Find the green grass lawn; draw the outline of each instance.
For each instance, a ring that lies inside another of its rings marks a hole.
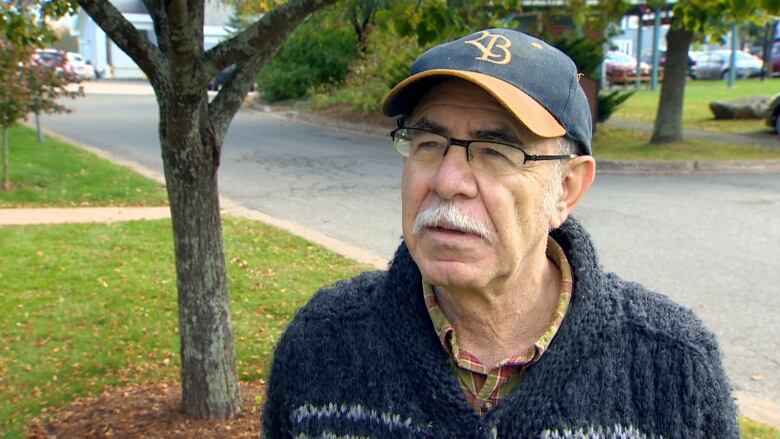
[[[661,145],[649,145],[650,134],[636,131],[600,125],[594,139],[593,149],[594,155],[597,159],[612,160],[657,160],[664,161],[687,160],[751,160],[780,159],[780,148],[775,149],[751,146],[726,144],[703,139],[689,138],[679,142],[674,142]]]
[[[150,380],[179,378],[179,358],[176,286],[170,221],[158,220],[111,224],[10,227],[0,228],[0,366],[0,436],[19,437],[29,421],[45,407],[59,406],[79,396],[96,395],[105,387]],[[294,236],[253,221],[226,218],[224,222],[228,269],[239,377],[243,380],[263,380],[271,360],[273,346],[295,310],[319,287],[368,269]]]
[[[9,148],[10,176],[12,189],[8,191],[0,191],[0,207],[85,206],[117,206],[154,205],[159,206],[167,204],[167,194],[163,186],[124,167],[116,165],[108,161],[49,137],[44,144],[38,144],[35,130],[22,126],[17,126],[9,130]]]
[[[774,78],[763,81],[756,79],[738,79],[733,87],[729,88],[726,80],[688,80],[685,89],[683,119],[683,123],[686,128],[710,131],[739,133],[760,131],[769,129],[762,120],[724,120],[716,121],[708,107],[709,102],[716,100],[730,100],[758,96],[772,96],[780,91],[780,78]],[[641,121],[651,123],[655,120],[660,92],[660,86],[657,91],[639,90],[630,98],[614,113],[612,117]]]
[[[775,429],[741,416],[739,421],[740,427],[740,431],[742,439],[780,439],[780,430]]]

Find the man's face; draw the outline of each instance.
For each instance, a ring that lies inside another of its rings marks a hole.
[[[432,165],[405,159],[402,186],[402,220],[404,239],[425,280],[442,288],[467,289],[482,289],[500,284],[519,274],[522,262],[531,254],[545,251],[550,219],[543,206],[545,193],[552,184],[560,185],[560,179],[555,179],[554,162],[529,162],[517,173],[499,176],[473,169],[467,159],[465,148],[452,145],[440,163]],[[555,139],[537,139],[493,98],[479,87],[462,80],[448,80],[430,89],[417,106],[407,126],[435,131],[449,137],[466,140],[491,140],[524,145],[527,153],[547,154],[555,152]],[[420,214],[449,202],[469,219],[482,226],[493,238],[489,240],[474,233],[466,233],[459,227],[445,221],[414,231],[415,221]]]

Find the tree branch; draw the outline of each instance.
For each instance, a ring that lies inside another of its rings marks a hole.
[[[163,81],[166,68],[167,60],[157,47],[147,39],[143,38],[134,26],[107,0],[78,0],[79,4],[118,46],[130,56],[147,76],[153,84]]]
[[[169,24],[167,14],[160,0],[143,0],[143,3],[147,11],[150,15],[152,19],[159,49],[165,56],[169,56],[170,45]]]
[[[165,0],[165,6],[169,24],[169,35],[171,42],[171,52],[169,56],[172,78],[177,81],[181,79],[191,83],[195,63],[202,54],[203,44],[204,0]]]
[[[221,43],[205,53],[198,61],[194,70],[198,75],[198,81],[205,85],[221,70],[231,64],[250,59],[259,53],[272,53],[276,51],[304,18],[311,13],[327,5],[332,4],[336,0],[291,0],[283,6],[268,13],[244,31],[232,38]]]
[[[209,116],[218,145],[222,144],[232,119],[241,106],[253,81],[270,58],[272,54],[270,49],[256,54],[248,60],[236,63],[236,69],[225,82],[217,95],[209,105]]]

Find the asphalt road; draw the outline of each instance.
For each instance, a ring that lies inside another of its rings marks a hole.
[[[777,322],[780,303],[780,175],[698,175],[664,176],[600,175],[576,213],[593,236],[605,269],[642,283],[695,310],[720,339],[726,367],[738,394],[756,397],[780,408],[780,326]],[[400,241],[400,161],[387,140],[329,130],[243,109],[235,118],[224,146],[219,181],[221,193],[255,210],[308,227],[329,236],[389,258]],[[160,172],[162,168],[156,130],[157,111],[153,96],[120,96],[92,95],[70,104],[77,112],[43,118],[45,127]]]

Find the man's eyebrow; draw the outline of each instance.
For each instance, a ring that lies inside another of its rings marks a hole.
[[[505,143],[516,144],[521,144],[517,136],[507,129],[502,127],[497,127],[495,128],[488,128],[476,130],[470,132],[471,139],[476,140],[491,140]],[[446,135],[448,130],[442,126],[431,120],[424,117],[414,122],[409,126],[412,128],[422,129]]]
[[[411,124],[410,128],[416,128],[444,134],[446,132],[445,128],[438,124],[428,119],[423,117],[416,121]]]
[[[473,139],[488,140],[493,140],[506,143],[516,144],[520,144],[520,142],[516,135],[503,128],[488,128],[486,129],[481,129],[473,131],[470,133]]]

